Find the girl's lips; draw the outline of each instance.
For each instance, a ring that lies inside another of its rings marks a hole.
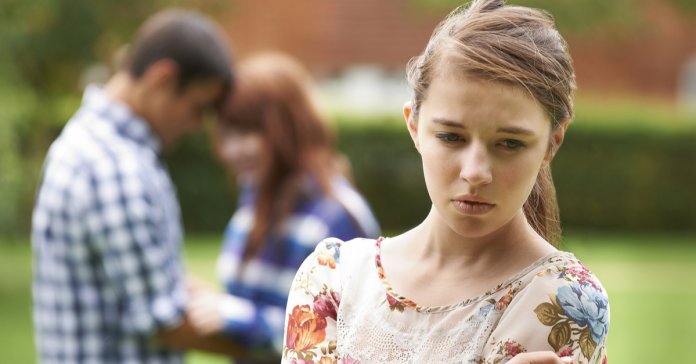
[[[484,202],[471,200],[456,200],[452,200],[452,201],[455,208],[465,214],[470,215],[481,215],[486,213],[493,209],[497,205]]]

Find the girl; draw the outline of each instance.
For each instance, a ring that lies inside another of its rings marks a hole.
[[[218,273],[226,289],[224,295],[194,284],[190,313],[193,325],[203,334],[223,333],[243,354],[234,359],[236,363],[278,362],[282,347],[284,311],[292,279],[303,260],[313,251],[317,241],[331,236],[349,239],[361,236],[379,236],[379,227],[367,203],[343,175],[346,161],[338,156],[332,145],[331,134],[310,99],[309,86],[310,77],[296,60],[280,54],[266,54],[253,57],[240,64],[234,94],[225,107],[214,132],[214,142],[218,158],[229,170],[242,190],[238,208],[226,229],[222,252],[218,261]]]
[[[608,296],[594,275],[570,253],[557,251],[560,229],[550,164],[561,143],[572,116],[572,94],[575,88],[574,73],[566,46],[549,16],[539,10],[505,5],[502,0],[476,0],[467,7],[458,8],[437,27],[423,54],[410,61],[408,78],[414,94],[403,110],[409,132],[422,159],[426,186],[433,206],[422,224],[396,237],[344,242],[336,238],[322,241],[296,274],[287,306],[283,363],[561,363],[602,363],[606,361],[605,341],[609,322]]]

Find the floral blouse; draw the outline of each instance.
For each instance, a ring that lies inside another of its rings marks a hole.
[[[609,307],[606,293],[595,276],[570,253],[560,251],[547,255],[484,294],[450,306],[424,307],[400,295],[392,289],[381,265],[380,247],[383,240],[356,239],[348,242],[330,238],[321,242],[303,264],[293,282],[287,306],[285,339],[282,363],[292,364],[457,363],[505,363],[520,352],[550,350],[562,357],[573,357],[573,363],[606,363],[606,338],[609,322]]]

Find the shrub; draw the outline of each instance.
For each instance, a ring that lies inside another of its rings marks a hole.
[[[632,104],[600,106],[593,102],[579,104],[576,117],[567,134],[566,139],[553,165],[563,225],[567,228],[585,228],[632,231],[695,230],[696,223],[696,117]],[[430,204],[423,180],[421,162],[400,117],[394,116],[361,117],[340,115],[335,118],[339,137],[338,146],[350,159],[356,184],[369,201],[386,233],[402,231],[419,223],[429,211]],[[221,167],[212,157],[206,134],[185,139],[167,158],[182,207],[182,212],[187,231],[193,232],[221,234],[235,207],[235,192]],[[4,201],[0,211],[0,232],[14,234],[21,233],[28,226],[33,195],[38,163],[23,159],[18,148],[16,123],[0,123],[0,198]],[[18,120],[17,115],[6,115],[8,120]],[[58,131],[44,132],[53,135]]]
[[[640,231],[691,230],[696,227],[696,146],[696,124],[687,120],[676,120],[674,115],[663,116],[661,120],[651,113],[628,109],[623,112],[585,108],[580,110],[553,165],[562,219],[564,227]],[[337,117],[339,148],[350,158],[356,184],[369,201],[386,233],[402,231],[420,222],[428,212],[430,204],[423,180],[420,158],[414,148],[403,123],[398,117],[376,117],[372,121],[343,115]],[[179,190],[184,217],[189,230],[221,233],[225,223],[234,209],[234,199],[220,166],[211,158],[205,136],[185,142],[170,158],[172,173]]]

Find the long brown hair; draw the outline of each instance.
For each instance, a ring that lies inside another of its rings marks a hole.
[[[258,252],[266,237],[273,232],[273,227],[287,216],[300,195],[304,178],[310,176],[325,194],[331,195],[330,180],[333,173],[331,162],[334,154],[332,133],[314,105],[309,90],[311,78],[307,71],[295,60],[286,55],[270,53],[255,56],[244,61],[238,66],[238,76],[234,92],[224,108],[219,122],[228,127],[260,133],[271,155],[271,165],[267,174],[257,183],[254,204],[254,224],[250,231],[244,258],[247,259]]]
[[[566,43],[555,28],[552,18],[542,10],[506,5],[504,0],[474,0],[470,5],[457,8],[436,28],[424,52],[409,62],[408,80],[413,92],[412,101],[412,117],[417,120],[419,108],[425,98],[430,84],[436,75],[455,70],[480,79],[506,83],[523,88],[544,108],[551,122],[552,131],[559,128],[562,121],[571,119],[573,114],[572,96],[576,86],[573,67]],[[527,220],[538,233],[553,245],[558,245],[561,230],[556,193],[549,164],[543,164],[535,184],[523,208]],[[550,139],[549,148],[557,148]]]

